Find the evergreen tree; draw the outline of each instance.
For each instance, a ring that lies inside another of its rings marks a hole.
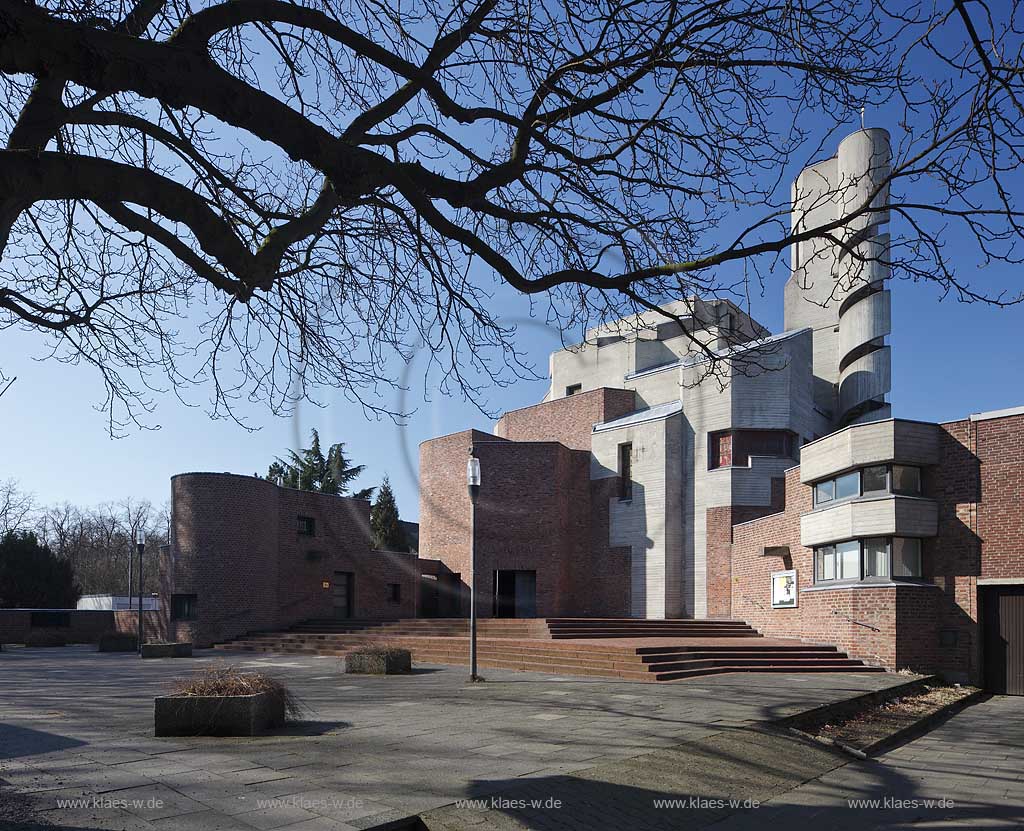
[[[387,476],[385,476],[378,493],[377,499],[371,510],[370,521],[374,543],[377,549],[395,551],[407,551],[408,545],[400,520],[397,504]]]
[[[48,546],[40,544],[35,534],[31,532],[9,532],[0,539],[0,608],[74,608],[81,593],[75,581],[71,564],[66,560],[58,558]]]
[[[352,465],[344,452],[344,443],[337,443],[329,447],[326,458],[322,451],[318,431],[314,429],[311,433],[311,446],[297,451],[289,450],[287,459],[278,458],[270,465],[266,478],[280,486],[335,495],[349,496],[350,483],[364,471],[364,465]],[[375,489],[371,487],[350,494],[355,498],[370,500]]]

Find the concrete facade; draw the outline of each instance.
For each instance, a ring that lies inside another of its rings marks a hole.
[[[802,446],[847,423],[887,415],[889,303],[878,228],[887,221],[883,183],[888,163],[888,138],[884,131],[859,131],[842,141],[835,158],[804,171],[794,186],[794,228],[834,221],[841,211],[852,211],[856,219],[836,231],[844,247],[800,245],[786,292],[786,331],[775,336],[729,300],[689,298],[589,329],[581,343],[551,354],[551,383],[543,403],[502,415],[493,433],[523,448],[502,448],[506,459],[535,442],[557,442],[567,449],[588,454],[592,500],[585,513],[608,532],[598,543],[629,552],[628,615],[643,618],[706,617],[719,613],[721,587],[713,587],[707,552],[708,511],[727,506],[747,517],[768,510],[786,469],[799,460]],[[443,526],[448,515],[466,516],[468,499],[440,492],[452,486],[451,475],[436,483],[433,459],[444,456],[446,468],[455,469],[446,454],[452,436],[425,443],[421,452],[421,551],[464,574],[469,538]],[[510,491],[502,485],[507,511],[542,517],[549,512],[528,489]],[[538,570],[537,598],[570,597],[571,592],[541,586]],[[568,614],[581,606],[578,599],[557,606],[550,614]],[[574,542],[550,554],[557,559],[574,559]],[[461,502],[456,512],[433,510],[434,503]],[[628,466],[629,488],[622,488],[623,467]],[[466,456],[474,443],[458,439]],[[559,495],[578,488],[575,482],[560,488]]]

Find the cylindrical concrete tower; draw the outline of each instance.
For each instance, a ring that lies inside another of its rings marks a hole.
[[[889,220],[887,179],[891,171],[891,155],[888,133],[880,128],[857,131],[842,141],[837,150],[841,215],[856,214],[842,229],[843,245],[838,248],[835,297],[839,305],[839,399],[837,426],[890,417],[891,409],[884,396],[891,390],[891,353],[884,339],[891,333],[890,292],[884,287],[889,275],[889,236],[880,230]]]
[[[807,327],[813,328],[814,400],[818,409],[829,414],[833,427],[890,417],[890,408],[884,396],[891,390],[891,355],[884,338],[891,332],[890,295],[884,284],[889,276],[889,237],[880,230],[889,222],[887,178],[892,167],[888,132],[881,129],[861,129],[842,140],[835,156],[805,168],[793,183],[793,232],[819,227],[851,214],[851,219],[831,233],[834,239],[815,238],[793,246],[791,279],[786,284],[785,329],[792,330]]]

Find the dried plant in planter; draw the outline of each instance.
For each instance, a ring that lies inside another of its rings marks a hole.
[[[212,697],[239,696],[252,695],[260,693],[271,693],[283,702],[286,716],[291,719],[298,719],[306,709],[298,697],[282,681],[262,673],[247,672],[234,665],[208,667],[188,679],[180,679],[173,683],[172,695],[181,696]]]
[[[405,674],[411,672],[412,667],[410,650],[387,643],[361,646],[347,653],[343,659],[344,670],[348,673],[361,674]]]

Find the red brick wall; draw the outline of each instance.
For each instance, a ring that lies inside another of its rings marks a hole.
[[[978,512],[977,532],[984,544],[981,578],[1007,578],[1024,576],[1024,444],[1024,415],[974,422],[976,434],[975,451],[980,463],[980,479],[981,501]]]
[[[771,481],[771,504],[766,506],[728,506],[714,507],[707,510],[706,527],[707,599],[707,614],[709,618],[728,619],[732,618],[732,558],[733,526],[767,515],[782,512],[785,507],[785,480],[778,478]]]
[[[497,441],[498,437],[475,430],[468,430],[423,442],[420,446],[420,551],[423,557],[442,561],[453,571],[468,576],[467,555],[469,543],[468,521],[470,504],[466,483],[466,467],[471,445],[477,441]],[[488,486],[492,476],[490,471],[484,471],[482,475],[484,486]]]
[[[170,604],[170,592],[197,594],[198,620],[169,622],[169,632],[176,640],[192,640],[200,646],[223,641],[251,631],[282,628],[308,618],[329,617],[332,613],[332,584],[335,570],[354,573],[354,616],[370,618],[413,617],[416,611],[417,557],[371,551],[368,501],[281,488],[257,477],[201,473],[176,476],[172,480],[172,537],[169,589],[166,604]],[[297,517],[313,517],[315,536],[299,535]],[[401,602],[388,602],[386,583],[401,584]]]
[[[617,418],[635,410],[635,393],[631,390],[600,388],[595,390],[549,401],[503,414],[495,426],[495,435],[514,441],[547,441],[558,442],[572,449],[590,451],[593,424]]]
[[[800,545],[799,517],[811,508],[811,490],[799,482],[799,468],[786,473],[785,511],[733,526],[731,616],[747,621],[765,635],[797,638],[819,643],[832,644],[863,660],[895,670],[897,660],[895,635],[896,613],[896,588],[866,588],[808,591],[813,585],[813,552]],[[797,569],[799,606],[794,609],[771,609],[770,573],[789,568]],[[763,556],[764,546],[789,546],[790,557]]]
[[[725,541],[730,508],[709,510],[709,564],[716,587],[724,578],[723,555],[730,550],[732,615],[746,620],[767,635],[789,636],[833,643],[857,657],[895,669],[906,667],[978,683],[981,673],[980,631],[978,625],[978,578],[1024,578],[1024,415],[974,421],[965,420],[940,425],[940,464],[924,470],[924,495],[938,502],[938,534],[922,546],[924,576],[931,586],[840,589],[813,592],[812,552],[799,545],[799,515],[811,509],[811,490],[800,484],[798,469],[786,474],[786,512],[732,527],[732,545]],[[770,610],[768,574],[788,566],[781,558],[761,556],[762,546],[789,545],[801,590],[798,609]]]
[[[425,442],[421,447],[420,550],[424,557],[440,560],[452,572],[460,574],[465,591],[470,573],[469,522],[470,504],[465,482],[467,460],[471,441],[482,466],[482,484],[476,515],[478,614],[487,617],[493,613],[493,572],[497,569],[537,571],[537,616],[582,614],[581,609],[605,610],[622,608],[622,596],[628,594],[628,561],[617,551],[592,551],[591,484],[589,477],[589,452],[572,450],[556,442],[513,442],[472,430]],[[599,573],[592,563],[606,554],[607,572]]]
[[[198,618],[195,622],[171,621],[169,635],[176,640],[191,640],[203,646],[235,637],[249,631],[274,628],[277,622],[277,585],[278,488],[272,483],[252,476],[194,473],[172,477],[172,592],[197,595]]]
[[[31,623],[31,610],[3,609],[0,613],[0,643],[23,644],[30,633],[55,632],[60,634],[70,643],[94,643],[104,633],[114,631],[136,634],[138,623],[137,612],[101,610],[68,610],[70,626],[51,628],[32,628]],[[144,638],[155,640],[163,639],[165,633],[160,612],[144,611]]]

